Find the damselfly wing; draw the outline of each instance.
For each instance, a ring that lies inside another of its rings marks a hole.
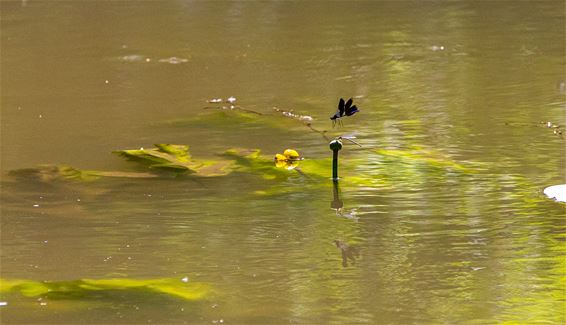
[[[354,135],[352,134],[348,135],[342,135],[335,138],[335,139],[340,140],[346,140],[355,144],[360,147],[362,147],[362,145],[358,143],[358,142],[354,140],[354,139],[358,138]]]
[[[341,118],[343,115],[344,117],[345,109],[345,103],[343,98],[340,98],[340,100],[338,106],[338,111],[329,119],[334,120]]]
[[[354,104],[352,107],[353,99],[351,98],[347,100],[349,101],[344,101],[344,99],[340,98],[338,106],[338,111],[332,116],[330,118],[333,122],[333,127],[337,121],[340,125],[342,123],[340,119],[345,116],[351,116],[360,111],[359,110]]]
[[[359,112],[359,110],[356,106],[356,105],[353,106],[347,109],[346,110],[345,112],[346,116],[351,116],[358,112]]]

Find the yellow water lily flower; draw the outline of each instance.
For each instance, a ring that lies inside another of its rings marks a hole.
[[[278,168],[285,168],[287,166],[288,162],[284,160],[276,160],[275,162],[275,166]]]
[[[281,154],[276,154],[275,157],[275,161],[278,162],[284,162],[289,159],[285,156]]]
[[[284,168],[288,170],[291,170],[297,167],[298,165],[298,161],[291,161],[288,160],[284,161],[277,161],[275,162],[275,166],[278,168]]]
[[[289,169],[287,170],[293,169],[298,166],[298,161],[301,160],[300,157],[299,153],[295,150],[291,149],[286,149],[283,154],[276,154],[274,160],[275,160],[275,164],[277,168],[284,168]]]
[[[298,160],[299,158],[299,154],[296,150],[290,149],[286,149],[283,154],[287,159],[294,160]]]

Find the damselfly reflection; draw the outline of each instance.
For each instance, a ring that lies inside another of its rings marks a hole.
[[[360,255],[359,248],[355,246],[349,244],[343,241],[339,240],[334,240],[334,244],[335,244],[337,248],[339,248],[341,252],[342,262],[342,266],[344,267],[348,267],[348,260],[352,266],[356,264],[356,259],[360,257]]]
[[[338,110],[334,115],[330,117],[333,123],[333,128],[338,122],[341,126],[342,124],[341,118],[345,116],[351,116],[360,111],[359,110],[354,104],[352,107],[353,99],[351,98],[347,100],[349,101],[344,101],[344,99],[340,98],[338,106]]]

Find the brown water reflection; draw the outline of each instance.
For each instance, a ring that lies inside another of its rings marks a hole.
[[[543,187],[566,182],[565,139],[544,124],[566,125],[564,94],[558,85],[565,80],[565,10],[563,1],[517,2],[287,2],[109,2],[1,1],[1,40],[1,278],[39,281],[120,278],[143,279],[175,278],[211,284],[215,294],[194,303],[159,294],[130,301],[117,293],[116,299],[31,299],[15,293],[0,294],[2,323],[217,323],[386,324],[437,323],[564,322],[564,207],[543,197]],[[111,155],[112,150],[145,147],[158,143],[189,144],[193,155],[206,160],[231,147],[259,148],[268,156],[293,147],[310,161],[329,157],[328,142],[318,133],[276,112],[272,107],[314,117],[311,126],[330,138],[354,132],[363,147],[347,146],[341,152],[341,200],[347,214],[355,208],[357,221],[337,215],[328,202],[336,201],[331,182],[306,178],[295,172],[283,181],[245,173],[202,179],[165,176],[154,179],[108,178],[90,182],[62,180],[47,182],[9,176],[9,170],[63,164],[86,170],[146,171]],[[353,97],[361,111],[347,120],[343,128],[332,129],[330,119],[339,97]],[[230,110],[207,110],[207,99],[236,97],[240,106],[263,115],[241,116]],[[354,263],[345,247],[358,248]]]

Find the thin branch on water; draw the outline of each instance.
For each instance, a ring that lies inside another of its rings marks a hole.
[[[310,116],[306,115],[302,115],[294,113],[292,109],[291,110],[287,110],[281,109],[277,107],[273,107],[273,110],[279,113],[283,116],[301,122],[306,126],[312,131],[320,134],[326,141],[330,141],[330,138],[329,138],[324,134],[328,131],[324,130],[318,130],[313,127],[311,123],[309,122],[313,120],[314,119]]]
[[[250,113],[263,116],[264,114],[260,112],[253,110],[244,108],[244,107],[239,106],[235,106],[231,105],[233,106],[207,106],[202,108],[205,109],[213,109],[232,110],[239,110]]]
[[[328,141],[332,140],[326,136],[326,130],[321,130],[323,131],[314,128],[311,124],[312,123],[305,123],[304,125],[308,127],[311,131],[318,133],[327,141]]]

